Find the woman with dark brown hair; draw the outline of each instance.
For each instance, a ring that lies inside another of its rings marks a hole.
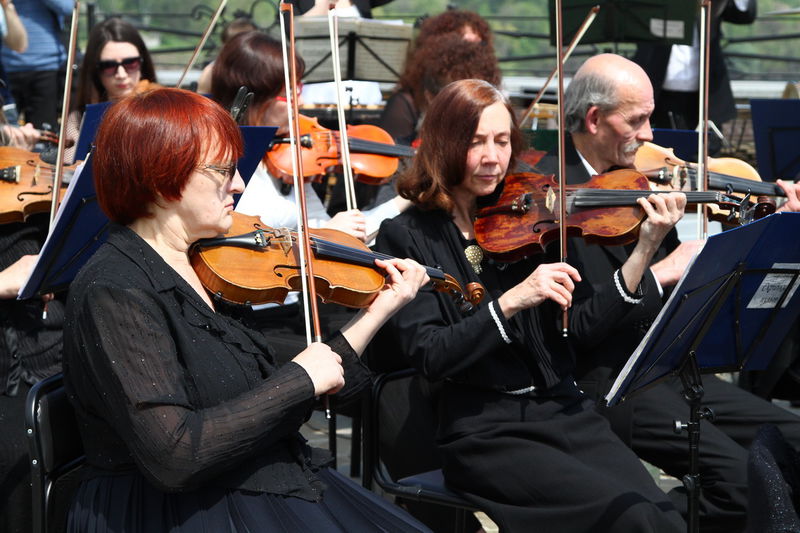
[[[225,46],[215,62],[212,79],[212,96],[224,106],[229,106],[240,86],[246,86],[254,95],[245,115],[244,124],[251,125],[278,126],[278,135],[288,132],[287,102],[285,97],[283,61],[280,42],[261,32],[255,31],[236,35]],[[252,215],[260,216],[265,223],[273,227],[297,228],[295,196],[279,177],[271,175],[263,162],[256,170],[237,206],[237,211]],[[305,186],[310,227],[324,227],[343,231],[363,240],[375,232],[383,219],[394,216],[407,207],[408,202],[397,196],[372,209],[363,212],[357,209],[337,213],[331,218],[309,182]],[[297,55],[297,67],[298,77],[302,76],[305,66],[301,57]]]
[[[480,203],[499,191],[521,148],[520,133],[509,103],[495,87],[481,80],[460,80],[445,87],[431,103],[421,131],[421,144],[411,169],[398,180],[399,193],[415,204],[407,212],[382,224],[376,249],[442,267],[463,285],[478,281],[488,290],[485,299],[474,310],[463,313],[453,302],[423,288],[416,299],[389,320],[374,347],[403,359],[431,381],[439,381],[437,442],[446,483],[487,513],[504,532],[554,531],[565,532],[679,532],[686,527],[677,511],[638,460],[613,433],[572,379],[573,358],[557,324],[562,310],[570,306],[578,271],[565,263],[547,263],[542,255],[503,265],[484,256],[474,237],[473,221]]]
[[[251,531],[348,533],[354,531],[429,532],[407,514],[333,470],[327,452],[310,448],[299,432],[320,394],[329,394],[333,403],[355,399],[371,379],[359,357],[375,332],[395,311],[412,299],[427,277],[423,268],[412,261],[393,259],[375,262],[386,273],[387,283],[370,305],[324,342],[313,343],[282,365],[277,365],[268,340],[237,318],[237,311],[205,290],[191,264],[190,253],[194,242],[226,233],[232,225],[233,197],[244,185],[235,165],[244,147],[238,127],[225,109],[206,97],[178,89],[161,88],[123,99],[108,110],[97,134],[94,173],[98,203],[112,222],[109,237],[73,280],[67,309],[64,342],[64,375],[67,392],[74,407],[86,454],[86,470],[70,509],[67,531],[85,533],[221,532],[240,533]]]

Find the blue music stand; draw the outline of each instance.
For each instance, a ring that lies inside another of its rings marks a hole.
[[[800,155],[797,148],[800,144],[800,100],[794,99],[752,99],[751,104],[751,110],[757,160],[759,173],[762,179],[773,181],[778,178],[782,179],[793,180],[800,178]]]
[[[680,364],[692,348],[695,352],[699,367],[706,373],[727,371],[764,369],[800,312],[800,292],[796,292],[800,267],[800,246],[785,244],[795,242],[800,230],[800,213],[777,213],[752,223],[711,236],[675,288],[650,329],[626,364],[606,398],[609,405],[614,405],[641,388],[677,373]],[[785,298],[780,307],[775,305],[781,298]],[[755,297],[763,298],[757,306]]]
[[[97,130],[105,112],[112,103],[109,101],[87,105],[83,115],[78,139],[76,143],[75,157],[75,161],[84,160],[90,151],[96,135]]]
[[[97,204],[92,169],[91,153],[74,174],[47,238],[41,250],[36,264],[29,278],[18,294],[18,299],[27,299],[39,294],[58,291],[66,288],[86,261],[106,239],[109,220]],[[241,176],[248,181],[263,155],[277,128],[273,127],[241,127],[245,143],[245,153],[236,164]]]
[[[689,532],[699,531],[699,462],[700,420],[713,418],[713,412],[701,406],[703,392],[700,373],[764,369],[797,319],[800,312],[800,246],[785,244],[795,242],[800,228],[800,213],[777,213],[753,223],[711,236],[678,283],[650,329],[624,367],[605,399],[610,406],[669,376],[679,375],[690,412],[689,423],[676,422],[676,429],[688,431],[691,468],[683,480],[689,496]]]

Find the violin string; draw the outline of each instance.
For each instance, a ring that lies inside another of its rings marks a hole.
[[[727,184],[731,186],[734,192],[761,194],[773,196],[785,196],[785,194],[776,184],[761,182],[717,172],[709,171],[709,185],[714,188],[726,188]],[[697,169],[691,165],[688,169],[692,187],[696,181]]]
[[[316,237],[312,237],[317,253],[334,257],[340,259],[352,261],[367,266],[374,266],[374,259],[386,260],[395,259],[390,255],[353,248],[337,243],[320,239]],[[424,266],[429,276],[435,279],[444,279],[444,275],[442,271],[432,267]]]
[[[567,196],[571,198],[575,207],[623,206],[631,205],[635,205],[638,198],[649,196],[654,191],[644,190],[626,190],[592,189],[589,188],[572,191],[568,191]],[[712,191],[686,191],[687,199],[692,203],[705,203],[722,201],[719,193]]]
[[[389,156],[390,157],[412,157],[415,153],[414,149],[410,147],[350,137],[349,140],[349,146],[355,152]],[[338,132],[330,131],[313,131],[310,135],[312,139],[319,138],[327,144],[332,145],[336,142],[338,143]]]

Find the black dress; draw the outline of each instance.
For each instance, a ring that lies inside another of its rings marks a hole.
[[[116,227],[104,244],[76,277],[67,310],[64,371],[67,390],[75,409],[87,456],[88,473],[73,502],[68,523],[70,532],[248,531],[377,531],[428,531],[404,513],[328,468],[328,453],[310,448],[298,431],[314,404],[313,384],[304,369],[291,361],[277,369],[265,339],[225,313],[212,311],[185,281],[145,242],[127,228]],[[345,402],[369,382],[369,372],[339,333],[327,343],[342,356],[347,385],[335,398]]]
[[[576,285],[570,317],[571,341],[578,356],[575,375],[581,388],[595,401],[600,402],[662,308],[663,303],[655,277],[650,268],[646,271],[635,294],[622,295],[623,281],[617,289],[615,274],[627,260],[634,245],[608,246],[587,243],[581,239],[569,239],[568,261],[581,272],[582,281]],[[700,524],[704,532],[735,532],[744,529],[748,507],[748,450],[761,424],[772,424],[780,428],[792,445],[800,447],[800,417],[711,374],[704,374],[702,378],[704,391],[703,404],[715,411],[715,421],[702,420],[699,465],[702,482]],[[599,410],[610,422],[614,431],[639,457],[679,479],[690,472],[686,433],[675,434],[672,421],[686,419],[689,408],[683,398],[680,380],[671,378],[630,396],[626,401],[612,407],[603,407]],[[565,157],[568,183],[583,183],[590,177],[569,137]],[[653,261],[657,262],[681,244],[674,228],[665,238]],[[669,493],[676,507],[683,512],[687,512],[687,498],[684,486],[678,486]],[[538,163],[539,170],[545,173],[553,172],[557,165],[556,156],[549,154]]]
[[[465,242],[449,215],[440,211],[425,212],[413,207],[398,217],[383,222],[376,247],[395,256],[410,257],[455,276],[464,287],[467,282],[482,281],[488,296],[473,314],[461,315],[457,305],[445,295],[426,289],[391,319],[378,340],[385,355],[404,359],[432,380],[444,379],[439,402],[438,444],[447,483],[486,511],[504,532],[553,531],[626,531],[685,531],[685,526],[677,512],[637,459],[612,433],[607,422],[591,408],[591,402],[580,392],[571,377],[573,362],[558,335],[554,313],[548,313],[546,305],[518,314],[507,322],[498,311],[497,319],[511,342],[507,344],[487,304],[532,271],[537,262],[527,260],[505,268],[484,261],[480,280],[464,257]]]

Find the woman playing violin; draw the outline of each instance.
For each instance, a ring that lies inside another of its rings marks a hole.
[[[86,532],[221,531],[324,531],[428,531],[403,512],[331,470],[324,452],[309,448],[298,431],[320,394],[332,394],[332,401],[351,399],[371,380],[358,358],[375,331],[397,310],[411,300],[427,278],[424,269],[412,261],[394,259],[376,264],[387,273],[387,284],[371,305],[324,343],[314,343],[286,364],[276,368],[268,341],[231,316],[231,310],[205,292],[189,262],[192,242],[226,232],[232,223],[233,196],[244,188],[234,164],[242,152],[242,141],[234,120],[213,101],[191,92],[163,88],[128,97],[109,109],[98,132],[94,171],[99,204],[115,225],[108,239],[78,274],[71,288],[64,350],[66,387],[77,412],[90,472],[80,485],[69,515],[68,530]]]
[[[423,288],[417,298],[388,321],[377,347],[406,360],[431,380],[443,380],[439,401],[438,440],[446,483],[470,499],[505,531],[684,531],[685,524],[635,456],[612,434],[607,422],[594,411],[571,377],[573,359],[558,331],[556,316],[570,305],[573,285],[581,279],[577,271],[565,263],[543,263],[540,256],[504,266],[482,259],[474,242],[473,219],[479,199],[491,195],[504,179],[521,149],[521,136],[509,103],[496,88],[478,79],[452,82],[432,101],[421,131],[421,145],[411,170],[398,181],[399,192],[414,203],[414,207],[382,225],[376,245],[379,250],[439,265],[462,282],[479,281],[487,288],[486,298],[473,314],[462,315],[450,302]]]
[[[153,87],[157,80],[154,65],[149,52],[138,30],[130,23],[115,17],[96,24],[91,30],[79,73],[78,92],[68,117],[67,130],[67,139],[76,142],[78,138],[82,117],[87,105],[108,101],[115,101],[134,92],[141,92]],[[75,155],[74,148],[66,150],[65,161],[72,161]]]
[[[241,86],[245,86],[254,93],[253,100],[246,112],[244,124],[279,126],[278,135],[287,134],[288,128],[281,44],[262,32],[247,32],[234,37],[226,44],[215,63],[212,80],[212,94],[222,105],[229,106]],[[297,228],[295,197],[279,178],[271,176],[265,164],[261,164],[255,172],[237,206],[237,211],[258,216],[269,226]],[[332,218],[328,216],[323,205],[309,183],[306,183],[306,195],[310,227],[325,227],[343,231],[363,240],[375,232],[383,219],[395,216],[409,204],[401,198],[396,197],[368,211],[362,212],[356,209],[338,213]],[[297,64],[298,78],[302,76],[305,64],[298,55]]]

